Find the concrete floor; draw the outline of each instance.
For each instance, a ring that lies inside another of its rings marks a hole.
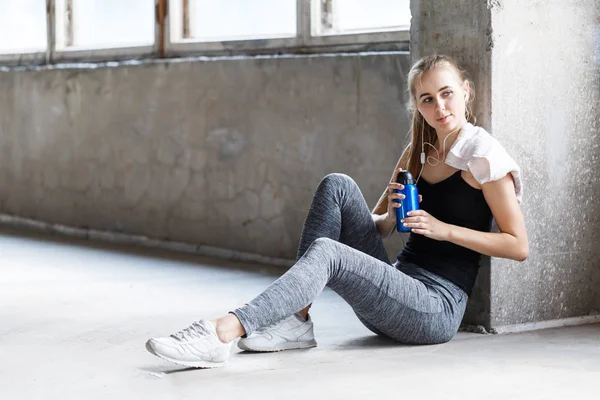
[[[240,353],[236,348],[229,365],[223,369],[206,370],[182,369],[152,356],[143,347],[149,336],[165,335],[182,328],[199,317],[215,317],[247,301],[274,280],[273,270],[196,257],[168,254],[147,250],[129,250],[4,231],[0,239],[0,399],[184,399],[236,398],[245,399],[370,399],[415,397],[421,399],[600,399],[600,324],[508,335],[483,335],[462,332],[448,344],[419,347],[398,345],[376,337],[363,327],[342,300],[329,290],[324,291],[315,304],[312,312],[319,348],[269,354]]]

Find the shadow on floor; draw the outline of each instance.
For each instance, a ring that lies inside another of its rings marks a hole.
[[[410,345],[400,343],[396,341],[386,337],[378,336],[372,335],[374,336],[367,336],[355,338],[345,341],[338,343],[335,347],[338,349],[350,350],[351,349],[366,349],[364,348],[372,349],[385,348],[396,347],[394,348],[403,347],[410,347]]]

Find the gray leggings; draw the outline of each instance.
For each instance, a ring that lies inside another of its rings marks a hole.
[[[309,305],[326,286],[338,293],[352,308],[362,323],[374,333],[408,344],[430,344],[447,342],[455,335],[461,322],[467,302],[467,293],[446,279],[414,265],[390,264],[383,244],[366,203],[356,183],[346,175],[330,174],[323,179],[316,190],[303,230],[296,264],[262,293],[246,305],[233,311],[244,327],[247,335],[259,328],[276,322]]]

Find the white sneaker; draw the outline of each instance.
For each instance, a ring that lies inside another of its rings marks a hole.
[[[216,333],[214,326],[207,320],[200,320],[179,332],[163,338],[152,338],[147,341],[146,348],[149,352],[167,361],[185,366],[199,368],[213,368],[225,365],[230,356],[231,342],[226,344],[220,341]]]
[[[285,350],[315,347],[317,343],[314,338],[313,323],[309,316],[306,321],[301,315],[296,313],[274,324],[267,327],[261,328],[247,337],[243,338],[238,341],[238,347],[243,350],[259,352],[273,352]]]

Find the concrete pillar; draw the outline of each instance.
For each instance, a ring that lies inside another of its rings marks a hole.
[[[465,317],[465,323],[483,325],[487,330],[507,331],[600,321],[600,256],[598,230],[600,222],[600,133],[600,4],[595,0],[542,0],[523,2],[512,0],[413,0],[411,6],[413,17],[411,31],[411,61],[435,52],[451,55],[470,73],[476,88],[476,114],[480,125],[489,130],[517,160],[523,169],[525,194],[523,208],[530,240],[530,257],[523,263],[494,258],[486,260],[482,268]]]

